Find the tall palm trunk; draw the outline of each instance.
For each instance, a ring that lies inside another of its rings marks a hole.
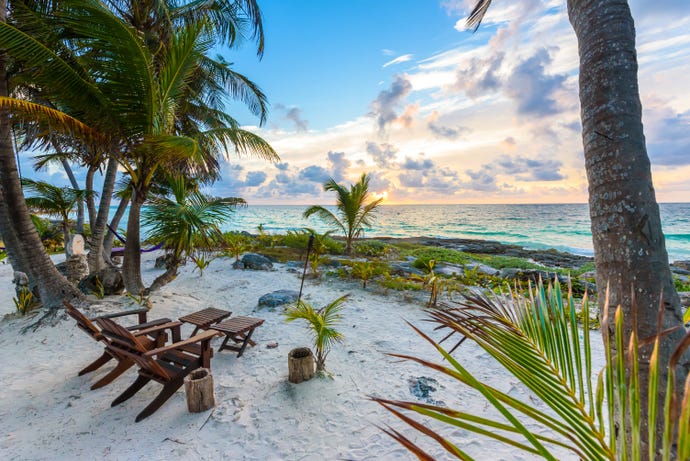
[[[108,162],[100,201],[97,215],[94,223],[92,223],[91,234],[91,243],[88,258],[89,270],[91,274],[96,273],[103,268],[104,264],[103,246],[106,227],[112,196],[114,190],[117,177],[117,172],[118,164],[115,158],[111,157]]]
[[[19,267],[25,269],[31,280],[37,285],[39,294],[44,306],[49,308],[60,307],[63,299],[81,298],[82,294],[60,274],[47,254],[29,214],[23,195],[10,136],[10,123],[7,111],[3,109],[0,113],[0,186],[3,196],[3,209],[6,213],[1,222],[8,222],[13,230],[7,233],[10,238],[10,245],[17,245],[10,250]],[[0,95],[5,96],[9,95],[6,66],[7,62],[5,54],[0,54]],[[5,0],[0,0],[0,21],[5,21],[7,12]]]
[[[96,226],[97,214],[95,204],[95,199],[93,193],[89,193],[86,198],[87,209],[89,218],[89,223],[92,228]],[[89,192],[93,192],[93,181],[95,173],[99,168],[94,166],[89,166],[87,170],[85,181],[85,189]]]
[[[627,320],[626,335],[632,330],[632,291],[636,299],[638,334],[643,339],[657,334],[660,296],[663,290],[663,328],[679,327],[676,331],[664,339],[660,355],[662,364],[667,364],[673,349],[684,333],[680,303],[671,275],[643,132],[637,75],[634,23],[626,0],[567,0],[569,17],[578,39],[580,60],[579,85],[584,150],[589,187],[589,203],[598,286],[600,290],[599,305],[603,308],[605,287],[610,284],[610,306],[622,305]],[[651,351],[648,347],[641,350],[641,360],[645,365],[639,375],[644,390],[648,384],[648,364]],[[641,408],[646,422],[647,396],[646,391],[641,396]],[[613,329],[611,324],[602,326],[605,334],[612,335]],[[679,383],[687,373],[687,360],[685,372],[680,372]]]
[[[125,246],[122,272],[125,289],[130,293],[134,295],[138,295],[145,289],[141,277],[140,230],[140,215],[141,209],[145,201],[147,192],[146,190],[138,190],[133,186],[132,194],[127,226],[127,241]]]
[[[2,238],[7,256],[14,271],[20,271],[29,274],[28,268],[24,265],[25,257],[20,252],[18,239],[8,218],[8,214],[7,203],[2,192],[2,187],[0,187],[0,235]],[[35,285],[34,280],[29,280],[32,287]],[[0,114],[0,119],[5,117],[1,114]]]
[[[117,229],[122,218],[129,204],[129,198],[122,198],[110,223],[110,227],[113,229]],[[114,232],[107,232],[104,238],[103,249],[104,258],[108,260],[112,249],[115,237]]]

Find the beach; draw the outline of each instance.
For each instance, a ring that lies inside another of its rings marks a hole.
[[[340,327],[345,339],[327,356],[326,367],[333,377],[317,378],[298,384],[288,383],[287,355],[292,348],[312,345],[309,333],[302,322],[286,323],[280,309],[257,308],[258,297],[279,289],[299,290],[300,274],[283,264],[275,264],[272,271],[233,270],[231,258],[216,258],[202,275],[189,264],[182,268],[176,280],[151,296],[149,319],[164,317],[174,319],[209,306],[232,311],[234,316],[243,315],[266,319],[253,335],[258,345],[248,348],[241,358],[231,351],[216,352],[210,363],[215,385],[215,409],[196,414],[188,413],[183,387],[153,415],[136,424],[133,419],[157,394],[161,386],[151,383],[124,404],[111,408],[109,403],[137,377],[133,368],[104,388],[92,391],[88,389],[110,367],[79,377],[76,373],[102,353],[102,346],[78,329],[72,319],[63,314],[57,323],[22,335],[20,331],[36,318],[7,318],[0,323],[0,349],[4,354],[0,382],[4,394],[0,402],[0,418],[4,425],[0,442],[0,457],[7,460],[105,459],[110,460],[150,459],[265,460],[413,459],[405,449],[379,428],[390,426],[401,431],[439,459],[447,459],[442,450],[399,421],[367,396],[433,403],[443,402],[448,407],[486,416],[496,413],[484,399],[452,379],[416,364],[389,357],[386,353],[409,354],[439,362],[439,354],[407,325],[408,320],[438,340],[442,336],[424,321],[423,302],[370,285],[365,291],[358,281],[327,277],[305,280],[304,299],[319,307],[349,292]],[[467,341],[453,355],[479,378],[519,399],[530,399],[529,392],[476,345]],[[477,459],[515,460],[532,458],[507,446],[458,429],[445,428],[439,430]],[[89,317],[140,307],[124,295],[94,301],[87,313]],[[10,264],[1,264],[0,271],[2,315],[13,312]],[[145,255],[141,272],[147,285],[162,271],[154,268],[155,253]],[[602,345],[594,336],[594,370],[603,366]],[[556,449],[559,459],[577,459],[574,455]],[[184,325],[183,334],[191,334],[191,326]],[[222,339],[215,338],[212,344],[216,349]]]

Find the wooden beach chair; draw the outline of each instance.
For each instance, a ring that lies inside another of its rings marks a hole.
[[[95,319],[90,319],[68,302],[64,302],[66,312],[76,321],[79,328],[95,340],[104,344],[106,348],[102,355],[77,373],[80,376],[95,371],[113,359],[117,361],[116,367],[91,386],[92,391],[108,384],[134,365],[133,361],[127,358],[115,355],[107,349],[109,341],[94,323]],[[147,309],[138,309],[96,317],[112,319],[132,315],[138,315],[139,324],[127,327],[126,329],[141,337],[141,341],[148,349],[164,345],[166,341],[166,334],[164,329],[153,328],[171,322],[167,317],[147,322]]]
[[[196,369],[202,367],[210,369],[210,361],[212,353],[210,341],[218,332],[214,330],[206,330],[188,339],[175,342],[169,345],[160,347],[150,350],[142,343],[139,337],[109,319],[100,318],[95,320],[101,328],[102,334],[110,340],[108,350],[115,355],[126,357],[134,361],[139,367],[139,375],[135,382],[113,401],[111,406],[117,405],[129,399],[145,386],[149,381],[153,380],[163,385],[162,389],[143,411],[138,414],[134,421],[138,422],[151,415],[159,408],[182,386],[184,377]],[[179,335],[180,322],[172,322],[167,326],[177,328],[178,332],[175,336]]]

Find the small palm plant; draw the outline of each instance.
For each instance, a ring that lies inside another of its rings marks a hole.
[[[150,288],[150,292],[157,289],[176,278],[178,269],[184,257],[194,257],[196,265],[202,273],[207,258],[199,259],[199,256],[221,244],[224,238],[218,226],[229,219],[235,207],[244,203],[243,199],[231,198],[215,198],[207,196],[190,187],[188,182],[183,176],[167,177],[171,197],[167,194],[154,197],[149,206],[142,213],[143,221],[150,229],[149,238],[153,241],[162,243],[171,256],[166,272],[157,278]]]
[[[352,252],[354,239],[358,237],[365,228],[372,225],[373,212],[382,203],[383,197],[366,203],[369,196],[369,178],[365,172],[358,182],[350,186],[349,190],[345,187],[339,184],[332,178],[325,182],[323,186],[325,191],[332,191],[337,193],[337,215],[322,206],[311,206],[303,214],[306,219],[315,214],[328,223],[344,233],[346,241],[345,254],[350,256]]]
[[[239,261],[241,255],[249,249],[250,245],[248,239],[243,235],[236,233],[228,233],[224,235],[224,244],[226,249],[228,253],[234,257],[236,262]]]
[[[321,373],[325,372],[325,360],[333,344],[337,342],[341,342],[344,337],[343,334],[336,330],[336,326],[342,318],[341,312],[349,295],[347,294],[328,304],[320,309],[316,309],[310,304],[302,300],[298,301],[297,305],[289,307],[284,314],[288,323],[298,319],[302,319],[307,321],[308,327],[313,335],[316,355],[316,372]]]
[[[424,276],[412,276],[413,280],[421,282],[424,289],[428,289],[431,294],[426,306],[428,308],[433,308],[437,307],[439,294],[448,286],[449,281],[435,273],[434,269],[436,262],[433,258],[429,260],[421,262],[422,268],[426,273]]]
[[[555,446],[566,448],[583,460],[644,459],[671,458],[690,459],[690,378],[685,380],[684,389],[675,389],[675,370],[679,360],[690,344],[689,332],[671,357],[663,407],[658,400],[660,367],[658,352],[664,332],[659,332],[653,341],[649,370],[649,421],[646,434],[640,411],[641,388],[638,378],[638,340],[634,328],[627,342],[624,338],[621,306],[615,312],[615,350],[620,352],[613,356],[608,334],[604,336],[607,365],[598,375],[594,386],[588,316],[583,314],[583,329],[579,330],[571,289],[565,302],[558,284],[547,289],[540,283],[533,291],[530,287],[528,300],[515,292],[510,300],[471,296],[464,302],[430,311],[430,321],[453,334],[474,341],[524,384],[550,411],[541,411],[536,405],[516,399],[478,380],[451,355],[456,346],[449,352],[419,329],[412,327],[437,349],[449,364],[436,364],[420,358],[395,354],[391,355],[416,362],[446,374],[480,392],[506,418],[500,421],[440,406],[375,398],[377,402],[417,430],[436,441],[450,454],[461,459],[472,459],[462,448],[402,411],[408,412],[488,437],[528,453],[553,460],[557,459],[550,449]],[[386,432],[422,459],[432,459],[425,451],[400,432],[389,428]],[[664,429],[663,447],[655,446],[658,408],[664,408],[661,416]],[[542,431],[527,429],[525,422],[547,429],[553,435],[545,436]],[[583,313],[590,314],[587,296],[583,300]],[[641,453],[641,439],[648,440],[647,452]],[[606,304],[603,324],[608,324],[609,309]],[[626,431],[630,434],[630,444],[623,440]]]
[[[367,281],[371,279],[376,272],[376,268],[374,264],[370,261],[357,261],[352,264],[351,276],[357,279],[362,280],[362,288],[366,290]]]
[[[31,210],[51,216],[55,216],[61,219],[65,249],[70,241],[70,226],[69,213],[75,208],[78,203],[83,201],[87,196],[92,196],[95,192],[65,187],[59,187],[46,182],[23,178],[21,182],[24,190],[35,195],[25,198],[27,207]]]

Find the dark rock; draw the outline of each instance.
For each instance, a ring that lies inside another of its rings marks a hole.
[[[338,268],[342,267],[342,262],[336,259],[328,259],[328,260],[322,263],[321,266],[328,268]]]
[[[670,268],[673,273],[679,275],[683,275],[685,276],[690,275],[690,271],[680,267],[676,267],[675,265],[671,265]]]
[[[679,292],[680,302],[681,300],[681,305],[686,308],[690,308],[690,292]]]
[[[399,261],[397,262],[392,262],[389,266],[389,273],[392,275],[406,276],[410,274],[421,276],[423,276],[424,272],[412,266],[411,262],[403,262]]]
[[[567,276],[543,270],[511,268],[504,268],[499,271],[501,277],[508,280],[517,280],[523,282],[531,281],[533,284],[538,283],[539,279],[546,283],[556,277],[560,283],[567,283],[568,279]]]
[[[267,307],[271,308],[292,303],[296,301],[299,295],[298,291],[290,290],[278,290],[264,295],[259,298],[258,305],[260,307]]]
[[[408,379],[409,391],[419,400],[432,405],[438,405],[445,406],[443,402],[434,400],[431,395],[433,392],[437,391],[439,384],[437,380],[433,378],[423,376],[421,377],[411,377]]]
[[[690,260],[682,260],[678,261],[674,261],[671,266],[688,271],[690,271]]]
[[[242,261],[245,269],[259,270],[263,270],[268,271],[273,269],[273,265],[270,259],[265,256],[258,254],[252,253],[248,253],[243,256]]]
[[[245,269],[245,267],[244,263],[240,260],[235,260],[232,265],[232,268],[235,269]]]
[[[89,294],[100,291],[98,284],[99,281],[102,286],[104,295],[112,295],[121,294],[124,290],[124,283],[121,272],[118,268],[108,266],[100,270],[97,274],[93,274],[88,276],[79,282],[78,287],[84,293]]]
[[[491,276],[496,276],[500,275],[500,271],[492,267],[479,263],[469,263],[464,266],[468,270],[476,270],[480,273]]]
[[[463,266],[449,263],[441,263],[434,266],[434,272],[437,274],[443,275],[451,277],[454,276],[458,276],[462,277],[465,273]]]

